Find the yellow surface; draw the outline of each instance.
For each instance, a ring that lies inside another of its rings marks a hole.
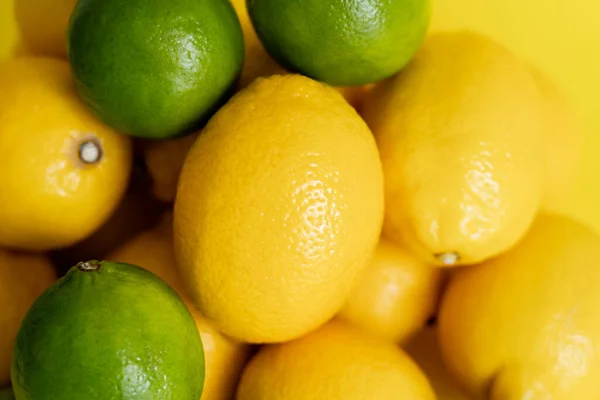
[[[583,122],[586,136],[580,174],[565,207],[565,211],[591,224],[600,230],[600,188],[597,184],[600,170],[600,104],[597,97],[600,92],[600,80],[597,75],[600,70],[600,25],[597,21],[600,10],[600,2],[596,0],[434,0],[432,31],[450,29],[472,28],[490,34],[521,56],[525,57],[553,79],[575,105],[577,113]]]
[[[326,324],[314,332],[292,342],[262,347],[245,369],[238,389],[237,400],[336,400],[340,399],[347,400],[434,400],[435,396],[431,387],[423,373],[403,351],[391,342],[384,340],[379,340],[348,324],[335,320]]]
[[[225,333],[240,340],[257,343],[286,341],[304,335],[328,320],[341,308],[358,275],[367,264],[378,241],[383,217],[383,177],[375,140],[365,123],[338,92],[327,86],[300,75],[279,75],[256,80],[231,100],[211,119],[188,154],[181,174],[175,206],[175,246],[180,268],[190,292],[200,310]]]
[[[163,218],[159,227],[142,233],[127,242],[106,258],[110,260],[129,263],[145,268],[158,276],[178,292],[188,307],[196,323],[203,343],[205,358],[205,378],[204,389],[201,400],[228,400],[232,398],[242,369],[249,355],[249,346],[230,339],[219,333],[193,306],[190,299],[185,290],[175,264],[175,257],[172,244],[172,234],[171,230],[172,220],[169,212]]]
[[[460,383],[478,398],[493,400],[540,399],[565,400],[595,400],[600,398],[598,379],[600,375],[600,321],[597,317],[600,294],[597,283],[600,278],[600,271],[592,262],[600,246],[600,237],[592,230],[566,217],[544,215],[539,217],[526,237],[512,251],[479,266],[461,270],[452,279],[446,291],[441,305],[438,322],[440,348],[450,370]]]
[[[0,246],[19,249],[44,251],[69,246],[85,238],[101,226],[109,217],[118,205],[129,181],[132,161],[131,141],[128,137],[118,134],[97,120],[78,98],[67,61],[47,58],[19,58],[0,63],[0,158],[3,162],[0,183]],[[95,145],[100,157],[86,164],[79,153],[85,143]]]

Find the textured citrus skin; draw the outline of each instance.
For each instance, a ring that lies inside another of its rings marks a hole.
[[[197,325],[203,344],[205,360],[205,381],[201,400],[229,400],[233,397],[237,383],[243,367],[249,355],[249,347],[225,336],[216,330],[195,308],[186,292],[175,263],[175,258],[172,241],[172,217],[169,212],[163,218],[161,225],[157,228],[140,234],[127,242],[110,255],[106,259],[138,265],[157,275],[178,292],[188,307]]]
[[[39,295],[51,285],[56,279],[56,274],[49,260],[44,256],[18,253],[0,249],[0,304],[2,304],[2,312],[0,312],[0,387],[10,384],[10,363],[13,350],[14,340],[17,334],[21,322],[28,310]]]
[[[27,44],[32,54],[43,55],[67,59],[67,30],[70,16],[78,0],[8,0],[9,2],[14,1],[15,13],[14,13],[21,36]]]
[[[526,66],[499,44],[483,36],[465,31],[431,35],[412,62],[402,73],[372,89],[362,108],[362,114],[375,135],[380,151],[386,180],[386,212],[384,232],[392,241],[405,244],[426,261],[442,264],[441,254],[457,253],[458,261],[455,265],[476,263],[499,254],[514,245],[527,229],[539,207],[543,182],[542,105],[535,83]]]
[[[443,359],[440,350],[437,335],[437,329],[434,327],[427,327],[415,336],[404,348],[408,355],[412,357],[417,364],[426,375],[434,390],[438,400],[475,400],[475,398],[468,396],[463,389],[449,372]]]
[[[78,2],[73,13],[69,30],[69,56],[80,93],[84,100],[103,120],[123,133],[146,138],[165,138],[187,133],[204,123],[227,96],[242,68],[244,53],[243,35],[235,12],[229,1],[213,0],[174,0],[166,2],[161,0],[83,0]]]
[[[340,317],[384,338],[397,342],[402,342],[424,326],[426,321],[434,313],[441,287],[441,271],[430,266],[417,259],[406,249],[395,246],[383,238],[377,248],[369,265],[360,276],[339,315]]]
[[[39,297],[26,315],[16,340],[11,371],[12,384],[17,400],[60,399],[140,399],[197,400],[201,396],[204,377],[204,365],[202,343],[192,317],[179,296],[159,278],[143,269],[132,265],[107,262],[101,262],[98,271],[82,271],[75,267]]]
[[[383,187],[381,166],[374,140],[366,125],[337,91],[298,74],[259,79],[235,96],[213,117],[188,154],[180,179],[174,214],[175,249],[184,281],[199,310],[228,335],[249,342],[278,342],[301,336],[331,318],[341,307],[357,276],[366,265],[377,243],[383,216]]]
[[[394,75],[408,63],[421,44],[426,33],[430,15],[430,0],[382,0],[376,1],[348,0],[247,0],[248,10],[258,35],[269,54],[288,70],[295,71],[336,86],[356,86],[378,81]]]
[[[557,400],[577,399],[590,400],[599,398],[600,350],[600,269],[594,267],[595,257],[600,247],[600,238],[590,229],[565,217],[554,215],[540,215],[522,242],[510,252],[480,266],[470,267],[458,272],[450,283],[442,304],[439,319],[439,338],[443,355],[454,375],[475,395],[481,396],[487,392],[490,400],[550,399]]]
[[[0,156],[2,163],[0,183],[0,246],[32,250],[45,250],[68,246],[85,238],[103,224],[118,204],[126,188],[131,168],[132,153],[130,140],[104,125],[91,114],[77,96],[67,62],[58,59],[25,57],[4,62],[0,67]],[[96,164],[84,164],[79,155],[79,146],[89,140],[97,142],[101,148],[102,156]]]
[[[298,400],[321,399],[343,399],[347,400],[372,399],[384,400],[389,399],[434,400],[435,396],[426,378],[410,358],[393,343],[373,337],[348,324],[338,321],[333,321],[310,334],[294,341],[282,344],[268,345],[260,349],[245,369],[237,394],[237,400]]]
[[[571,104],[552,80],[538,69],[531,69],[537,85],[543,98],[544,112],[544,142],[546,146],[544,190],[542,201],[542,208],[547,211],[554,211],[558,212],[565,209],[579,169],[583,138],[581,126],[575,115]]]

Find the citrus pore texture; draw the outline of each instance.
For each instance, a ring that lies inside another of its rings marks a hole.
[[[204,365],[202,343],[193,319],[180,297],[164,282],[146,270],[127,264],[102,262],[97,272],[83,272],[76,267],[38,298],[26,316],[16,340],[12,363],[11,375],[16,397],[20,400],[55,399],[146,399],[197,400],[201,397],[204,378]]]
[[[205,121],[226,96],[241,71],[244,52],[243,35],[235,12],[229,1],[213,0],[174,0],[166,2],[161,0],[81,0],[72,14],[69,32],[69,56],[82,98],[105,122],[124,133],[140,137],[159,138],[175,136],[188,131]]]
[[[298,74],[259,79],[235,96],[213,117],[188,154],[180,178],[174,217],[174,239],[178,264],[189,291],[200,311],[225,333],[242,341],[255,342],[278,342],[301,336],[331,318],[342,305],[357,276],[369,260],[377,242],[383,217],[383,187],[381,166],[373,137],[366,125],[336,90]]]
[[[337,86],[347,86],[360,85],[380,80],[396,73],[408,63],[420,45],[427,31],[430,13],[430,0],[248,0],[248,10],[259,37],[268,52],[286,68]]]

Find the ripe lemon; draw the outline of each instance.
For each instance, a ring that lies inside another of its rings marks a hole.
[[[435,396],[426,378],[412,360],[399,348],[392,343],[372,336],[349,324],[339,321],[332,321],[314,332],[292,342],[264,346],[252,359],[244,371],[237,393],[237,400],[288,400],[337,399],[352,400],[375,399],[382,400],[389,399],[434,400]]]
[[[142,138],[161,139],[178,136],[192,132],[205,122],[228,97],[241,71],[244,54],[243,35],[234,10],[229,1],[219,0],[127,0],[89,0],[78,2],[71,17],[68,36],[69,44],[69,58],[80,94],[85,102],[106,122],[123,133]]]
[[[546,149],[545,166],[545,184],[542,202],[542,209],[549,211],[568,211],[568,198],[575,182],[580,165],[580,158],[583,139],[579,123],[573,113],[571,104],[561,91],[549,77],[538,69],[533,69],[532,72],[544,101],[544,114],[545,120],[544,133]]]
[[[453,374],[475,395],[489,394],[490,400],[508,400],[517,399],[590,400],[600,398],[598,379],[600,372],[600,270],[593,265],[600,243],[600,237],[588,228],[565,217],[556,215],[541,215],[536,221],[527,236],[511,251],[482,265],[459,270],[450,283],[442,303],[439,319],[439,335],[442,352]]]
[[[356,86],[375,82],[393,75],[403,68],[410,60],[421,44],[427,30],[430,14],[430,0],[364,0],[356,1],[334,0],[306,0],[299,2],[290,2],[286,0],[248,0],[248,10],[254,26],[261,41],[271,56],[290,71],[296,71],[316,79],[338,86]]]
[[[16,19],[21,35],[31,50],[32,54],[58,57],[66,59],[67,55],[67,30],[69,19],[77,1],[78,0],[10,0],[14,1],[15,13]]]
[[[426,375],[434,390],[438,400],[474,400],[474,398],[470,398],[450,373],[442,357],[437,336],[437,329],[434,327],[428,327],[417,334],[404,348],[408,355],[412,357],[417,364]]]
[[[442,265],[472,264],[494,256],[513,246],[528,228],[539,207],[543,184],[542,105],[535,83],[526,66],[503,47],[490,39],[474,33],[462,31],[430,36],[411,64],[395,78],[380,83],[371,91],[362,108],[362,114],[374,133],[381,153],[386,185],[386,213],[384,231],[391,240],[406,245],[425,260]]]
[[[38,296],[42,294],[56,279],[56,274],[49,260],[45,256],[11,252],[0,248],[0,303],[2,307],[0,314],[0,388],[10,383],[10,365],[13,349],[13,344],[23,318]]]
[[[13,9],[14,5],[12,0],[4,1],[0,2],[0,61],[1,61],[7,58],[12,54],[14,47],[18,40],[17,29]]]
[[[179,182],[174,218],[175,248],[181,270],[188,289],[200,311],[228,335],[247,342],[278,342],[296,338],[314,329],[329,319],[340,309],[356,278],[368,262],[377,243],[383,216],[383,178],[376,146],[368,127],[339,93],[327,86],[298,74],[258,79],[230,100],[209,122],[187,156]]]
[[[442,280],[441,272],[415,258],[412,254],[405,249],[396,246],[382,238],[369,265],[358,280],[339,316],[379,336],[398,342],[402,342],[423,327],[428,318],[434,313]]]
[[[205,356],[205,381],[201,400],[228,400],[232,398],[241,372],[249,354],[249,347],[225,336],[216,330],[195,308],[186,292],[175,263],[175,259],[172,241],[172,218],[169,212],[163,218],[160,225],[156,228],[140,234],[127,242],[107,257],[108,259],[138,265],[157,275],[178,292],[190,310],[198,328],[203,344]]]
[[[197,133],[179,138],[169,139],[158,141],[153,141],[146,144],[143,149],[144,159],[149,175],[152,181],[152,194],[158,199],[165,202],[173,202],[175,199],[179,177],[182,168],[187,154],[199,135]]]
[[[85,238],[103,224],[118,204],[126,188],[131,168],[132,153],[130,140],[116,133],[98,121],[77,97],[68,63],[57,59],[27,57],[8,60],[0,65],[0,156],[3,162],[0,186],[0,246],[32,250],[45,250],[65,247]]]

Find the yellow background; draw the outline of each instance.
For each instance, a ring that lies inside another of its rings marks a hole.
[[[600,191],[596,174],[600,172],[600,141],[600,101],[596,98],[600,90],[600,26],[597,22],[600,15],[600,0],[434,0],[434,13],[431,31],[471,28],[489,34],[536,65],[552,77],[555,81],[570,97],[584,125],[586,138],[581,170],[574,190],[568,196],[565,212],[591,224],[600,230]],[[7,57],[16,41],[16,30],[13,19],[12,0],[0,0],[0,58]]]

